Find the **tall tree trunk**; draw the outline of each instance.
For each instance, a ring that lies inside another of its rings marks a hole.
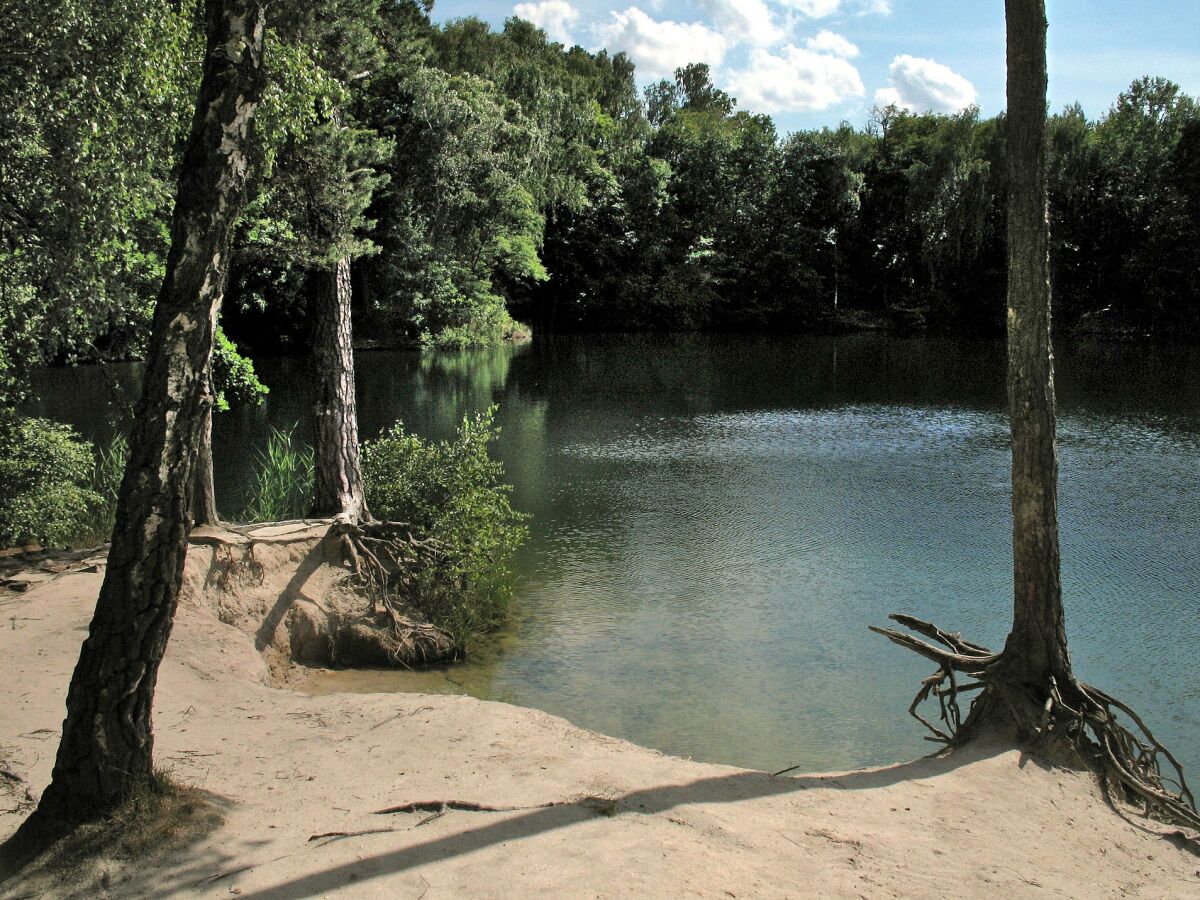
[[[369,520],[365,498],[359,451],[352,338],[350,260],[342,257],[333,269],[318,273],[316,279],[312,365],[317,380],[314,413],[315,492],[313,515],[341,517],[352,524]]]
[[[1070,673],[1062,603],[1057,508],[1057,462],[1054,377],[1050,330],[1049,232],[1047,206],[1046,127],[1046,17],[1044,0],[1006,0],[1008,71],[1007,153],[1008,161],[1008,390],[1012,437],[1012,493],[1014,568],[1014,620],[1004,653],[1008,677],[1044,693],[1051,677]]]
[[[1068,652],[1061,591],[1057,503],[1057,468],[1055,402],[1051,335],[1046,148],[1046,17],[1044,0],[1006,0],[1008,63],[1008,385],[1012,438],[1012,487],[1014,587],[1014,623],[1000,655],[911,616],[890,617],[911,632],[871,626],[873,630],[939,664],[938,671],[924,681],[909,711],[941,740],[953,745],[977,733],[981,726],[996,726],[1056,758],[1094,767],[1113,804],[1134,803],[1144,813],[1200,832],[1200,816],[1178,761],[1128,705],[1074,677]],[[917,707],[932,696],[939,700],[942,728],[917,713]],[[960,694],[982,684],[965,722],[960,722]],[[961,686],[954,673],[978,680],[974,685]]]
[[[262,47],[265,14],[263,0],[207,0],[205,11],[207,49],[197,105],[181,170],[165,278],[154,313],[144,386],[130,440],[130,459],[122,482],[108,565],[89,632],[73,675],[67,699],[67,714],[50,784],[30,822],[76,822],[100,815],[118,806],[134,783],[152,776],[152,700],[159,666],[171,632],[185,562],[194,467],[200,441],[214,324],[223,294],[233,225],[243,205],[252,119],[263,88]]]
[[[214,526],[220,523],[215,501],[215,489],[212,450],[212,432],[213,412],[215,400],[210,369],[206,380],[208,382],[203,400],[203,419],[194,477],[193,493],[191,507],[191,526]]]

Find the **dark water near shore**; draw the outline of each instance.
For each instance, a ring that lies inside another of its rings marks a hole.
[[[498,402],[503,434],[497,450],[515,487],[514,504],[533,515],[531,540],[518,559],[520,582],[514,624],[471,664],[428,673],[340,673],[318,679],[313,689],[459,691],[541,708],[590,727],[681,755],[769,769],[798,764],[810,769],[877,764],[928,752],[920,727],[904,713],[928,665],[866,631],[893,611],[909,612],[994,646],[1003,640],[1010,612],[1007,424],[1003,408],[1003,348],[999,343],[857,336],[842,338],[611,337],[538,339],[531,345],[464,354],[370,353],[358,356],[360,419],[368,436],[399,418],[423,436],[447,437],[464,414]],[[1195,773],[1200,763],[1200,351],[1079,343],[1058,350],[1064,587],[1072,652],[1080,676],[1132,702]],[[258,367],[272,391],[265,409],[220,414],[215,425],[218,494],[224,511],[240,508],[253,450],[265,440],[268,424],[307,428],[308,388],[302,361],[276,359]],[[40,385],[44,411],[103,439],[112,403],[137,387],[133,368],[45,372]]]

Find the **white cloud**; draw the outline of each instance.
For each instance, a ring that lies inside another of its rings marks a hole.
[[[802,15],[808,18],[823,18],[837,13],[841,6],[841,0],[782,0],[782,4],[796,10]]]
[[[903,109],[906,105],[901,97],[899,91],[894,88],[889,87],[877,89],[874,96],[875,103],[878,107],[885,108],[893,106]]]
[[[976,89],[966,78],[934,60],[901,55],[895,57],[889,68],[890,87],[882,88],[875,92],[875,103],[881,106],[893,105],[917,112],[930,111],[944,113],[956,112],[974,103],[977,97]]]
[[[860,0],[860,6],[859,15],[866,15],[875,14],[887,16],[892,14],[893,10],[892,4],[892,0]]]
[[[717,67],[723,60],[729,44],[724,36],[700,23],[682,23],[666,20],[655,20],[635,6],[620,12],[613,11],[609,21],[596,26],[595,34],[601,45],[613,51],[624,51],[636,65],[640,74],[652,78],[670,76],[676,68],[692,63],[703,62]]]
[[[515,15],[532,23],[546,32],[550,39],[568,45],[574,44],[570,30],[579,17],[579,11],[565,0],[541,0],[541,2],[518,3],[513,10]]]
[[[778,43],[787,37],[787,32],[777,25],[773,13],[763,0],[699,0],[699,5],[711,17],[713,24],[720,28],[732,38],[757,46],[770,46]]]
[[[813,38],[808,39],[805,43],[808,49],[820,53],[825,53],[846,59],[856,58],[859,54],[858,47],[840,35],[828,30],[822,30]]]
[[[844,58],[788,45],[776,55],[760,48],[752,51],[748,68],[731,73],[727,87],[743,107],[759,112],[773,113],[795,111],[821,110],[849,98],[863,96],[864,87],[857,69]]]

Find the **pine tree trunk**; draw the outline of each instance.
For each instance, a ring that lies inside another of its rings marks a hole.
[[[75,822],[99,816],[119,805],[132,785],[153,775],[151,705],[159,666],[169,638],[185,561],[194,470],[204,419],[204,401],[214,325],[224,289],[232,227],[243,205],[252,118],[263,88],[262,45],[265,14],[262,0],[207,0],[205,9],[207,49],[197,105],[181,169],[165,278],[154,313],[144,386],[130,440],[130,458],[120,490],[115,528],[106,572],[89,632],[71,681],[62,736],[51,782],[30,822]]]
[[[316,397],[314,407],[315,492],[313,515],[341,517],[352,524],[369,520],[360,463],[352,340],[350,260],[343,257],[332,270],[318,272],[314,301],[314,327],[311,365],[316,377]]]
[[[1070,673],[1061,594],[1057,504],[1057,462],[1054,379],[1050,332],[1049,230],[1047,212],[1046,137],[1046,18],[1044,0],[1006,0],[1008,55],[1007,155],[1008,159],[1008,389],[1012,435],[1012,496],[1014,563],[1014,622],[1005,650],[1007,676],[1044,694],[1052,677]]]
[[[220,524],[219,516],[216,508],[212,450],[212,429],[214,398],[210,371],[204,401],[203,420],[194,478],[191,522],[192,526],[215,526]]]

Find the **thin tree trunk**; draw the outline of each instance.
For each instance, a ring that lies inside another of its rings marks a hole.
[[[352,524],[369,520],[365,498],[359,451],[352,338],[350,260],[342,257],[333,269],[318,273],[315,297],[312,366],[317,381],[314,419],[315,492],[313,515],[341,517]]]
[[[215,526],[220,524],[219,516],[216,508],[212,450],[212,429],[214,397],[210,371],[207,379],[208,383],[203,401],[204,406],[200,442],[197,457],[193,489],[191,522],[192,526]]]
[[[1012,630],[1000,655],[910,616],[892,615],[906,631],[872,626],[872,630],[938,663],[939,670],[924,681],[909,711],[941,741],[955,745],[984,729],[998,728],[1053,759],[1094,767],[1112,804],[1132,803],[1162,821],[1200,831],[1200,816],[1178,761],[1130,707],[1075,677],[1068,652],[1061,592],[1057,504],[1057,466],[1054,380],[1051,345],[1046,158],[1046,18],[1044,0],[1006,0],[1008,63],[1008,384],[1012,437],[1012,489],[1014,564],[1014,613]],[[916,710],[933,695],[939,701],[942,728],[933,724]],[[983,688],[972,703],[966,721],[960,723],[959,698],[981,684]],[[955,673],[977,681],[962,685]]]
[[[223,294],[233,225],[243,205],[252,119],[263,88],[262,47],[265,14],[262,0],[207,0],[205,9],[207,49],[197,105],[181,170],[165,278],[155,309],[144,386],[130,440],[130,459],[122,483],[108,564],[90,630],[71,681],[62,736],[50,784],[30,822],[76,822],[99,816],[120,804],[134,784],[153,775],[151,706],[159,666],[169,638],[185,562],[194,467],[200,440],[214,323]]]
[[[1070,673],[1061,594],[1057,501],[1057,462],[1054,377],[1050,330],[1049,232],[1047,206],[1046,127],[1046,18],[1044,0],[1006,0],[1008,59],[1007,155],[1008,159],[1008,390],[1012,436],[1012,495],[1014,567],[1014,621],[1005,650],[1007,675],[1044,693],[1051,677]]]

